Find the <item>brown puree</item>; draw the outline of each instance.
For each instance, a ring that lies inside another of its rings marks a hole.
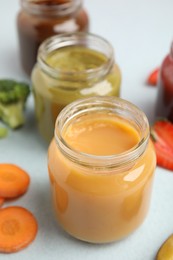
[[[52,5],[62,4],[70,2],[70,0],[44,0],[42,1],[36,1],[38,2],[34,1],[31,1],[31,3],[37,4]]]
[[[36,62],[37,53],[39,45],[47,38],[53,35],[63,33],[68,33],[80,31],[88,31],[89,22],[88,17],[86,11],[82,8],[80,4],[80,0],[70,1],[65,0],[37,1],[33,1],[23,0],[23,9],[19,13],[17,19],[17,25],[19,41],[21,63],[24,70],[29,76],[33,67]]]

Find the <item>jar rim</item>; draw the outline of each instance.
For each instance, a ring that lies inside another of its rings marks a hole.
[[[83,98],[73,102],[65,107],[60,113],[56,120],[54,134],[55,141],[61,152],[70,160],[75,163],[80,163],[81,166],[90,167],[96,169],[113,169],[122,167],[126,167],[130,164],[135,162],[144,152],[148,144],[149,138],[149,123],[147,118],[144,112],[136,106],[130,102],[121,98],[117,97],[107,96],[104,97],[100,96],[95,97]],[[140,136],[140,140],[135,146],[128,150],[122,153],[110,155],[103,155],[99,156],[85,153],[75,150],[69,146],[62,136],[62,133],[65,125],[75,118],[82,115],[86,113],[100,111],[103,109],[102,111],[111,111],[112,113],[130,121],[134,120],[133,121],[134,127],[137,127],[141,134]]]
[[[49,75],[54,78],[65,78],[66,80],[75,81],[75,79],[83,81],[90,80],[103,77],[109,73],[112,68],[114,64],[114,51],[112,46],[106,39],[101,36],[92,33],[86,32],[77,32],[73,33],[64,33],[52,36],[45,40],[40,46],[38,50],[37,61],[42,70]],[[99,46],[99,44],[104,47],[104,51],[107,52],[105,55],[108,59],[102,65],[95,68],[84,70],[82,71],[66,70],[55,68],[51,66],[46,62],[46,58],[48,54],[58,49],[59,48],[71,46],[80,46],[96,50]]]
[[[55,1],[54,0],[52,4],[46,4],[47,1],[45,0],[41,1],[35,0],[20,0],[21,5],[23,9],[27,12],[31,14],[38,15],[40,15],[44,14],[44,16],[65,16],[73,13],[79,9],[82,5],[82,0],[71,0],[67,2],[61,4]]]

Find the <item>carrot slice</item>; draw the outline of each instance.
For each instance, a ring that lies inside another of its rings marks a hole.
[[[5,199],[0,197],[0,208],[3,204]]]
[[[24,171],[24,170],[17,166],[13,164],[7,164],[4,163],[0,164],[0,197],[7,198],[12,198],[17,197],[25,193],[28,187],[30,182],[30,178],[27,172]]]
[[[0,210],[0,252],[5,253],[10,253],[18,251],[28,246],[35,238],[37,233],[38,227],[37,221],[31,212],[26,209],[22,207],[16,206],[10,206],[12,207],[7,207]]]

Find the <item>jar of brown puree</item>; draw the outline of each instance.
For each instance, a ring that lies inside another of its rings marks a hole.
[[[21,0],[21,9],[17,17],[17,27],[19,40],[19,44],[21,63],[23,68],[26,73],[30,76],[31,71],[36,61],[38,47],[45,39],[53,35],[63,33],[71,33],[79,31],[88,31],[89,22],[88,20],[88,16],[82,5],[82,0]]]

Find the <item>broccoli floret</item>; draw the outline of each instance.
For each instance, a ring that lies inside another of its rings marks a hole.
[[[5,123],[11,128],[14,129],[19,127],[23,125],[25,122],[24,110],[26,101],[28,96],[30,92],[30,89],[28,84],[22,82],[18,82],[13,80],[9,80],[3,79],[5,80],[0,80],[0,119]]]

